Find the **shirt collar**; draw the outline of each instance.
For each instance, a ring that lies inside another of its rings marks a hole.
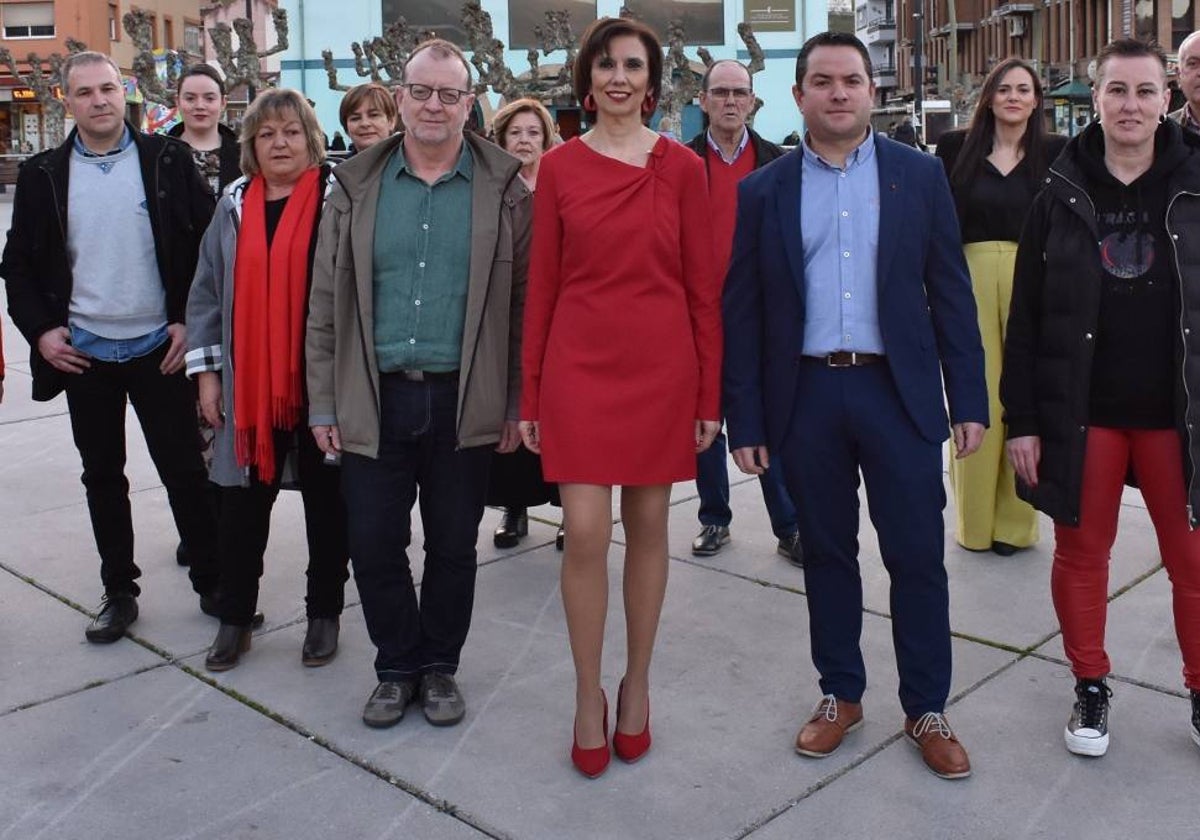
[[[436,183],[440,183],[458,175],[470,182],[473,176],[473,157],[470,151],[469,145],[464,138],[457,163],[454,169],[441,176]],[[396,157],[395,174],[397,178],[403,173],[417,177],[407,163],[404,150],[404,141],[397,144],[395,153]]]
[[[1200,123],[1194,117],[1190,102],[1184,106],[1184,127],[1200,134]]]
[[[839,171],[849,171],[868,162],[874,154],[875,146],[873,131],[869,128],[864,139],[848,156],[844,167],[838,167],[827,161],[812,149],[809,143],[809,135],[806,131],[801,147],[805,160],[812,164]]]
[[[731,157],[727,157],[717,142],[716,142],[711,133],[711,128],[705,132],[709,148],[716,152],[723,162],[732,165],[739,159],[749,143],[750,133],[748,126],[743,126],[743,130],[742,137]]]
[[[116,148],[103,152],[95,152],[87,148],[78,132],[76,132],[74,143],[74,149],[85,157],[102,157],[116,155],[124,151],[134,142],[132,133],[127,125],[125,125],[121,139]]]

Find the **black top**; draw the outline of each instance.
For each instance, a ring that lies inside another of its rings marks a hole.
[[[265,220],[267,241],[268,249],[272,243],[275,233],[284,211],[288,196],[278,199],[265,201]]]
[[[979,174],[964,187],[953,190],[957,206],[963,242],[1003,241],[1018,242],[1024,223],[1034,198],[1043,185],[1044,173],[1033,172],[1029,161],[1023,158],[1007,175],[1003,175],[994,165],[985,159]],[[936,154],[941,158],[949,179],[965,137],[966,131],[947,132],[939,141]],[[1056,135],[1048,135],[1046,163],[1052,163],[1065,145],[1067,138]]]

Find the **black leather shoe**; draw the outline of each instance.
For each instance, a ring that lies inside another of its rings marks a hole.
[[[709,556],[716,554],[722,547],[730,542],[729,528],[724,526],[710,525],[704,525],[699,535],[692,541],[692,555]]]
[[[199,595],[199,602],[201,611],[208,616],[219,618],[219,593],[215,592]],[[257,629],[261,627],[265,620],[265,614],[261,611],[256,611],[253,616],[250,625],[253,629]]]
[[[225,671],[231,669],[237,665],[241,654],[249,650],[251,646],[251,627],[222,623],[206,658],[205,665],[209,671]]]
[[[561,527],[557,531],[555,544],[558,551],[563,551],[565,548],[565,529]]]
[[[997,556],[1008,557],[1013,555],[1019,550],[1017,546],[1003,542],[998,541],[994,541],[992,545],[991,549]]]
[[[782,538],[778,542],[777,553],[785,558],[793,565],[799,568],[804,568],[804,556],[803,547],[801,543],[799,533],[796,532],[786,537]]]
[[[309,620],[306,635],[302,649],[302,664],[307,667],[318,667],[326,664],[333,659],[337,651],[340,624],[339,619],[335,618],[314,618]]]
[[[123,637],[129,626],[138,619],[138,610],[136,597],[130,593],[105,594],[98,614],[91,624],[85,631],[86,640],[95,643],[112,643]]]
[[[496,548],[511,548],[517,546],[521,538],[528,534],[528,520],[526,508],[506,508],[501,524],[494,530],[493,541]]]

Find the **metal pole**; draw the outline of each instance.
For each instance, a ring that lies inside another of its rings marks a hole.
[[[918,6],[918,11],[913,14],[916,28],[913,71],[914,75],[914,123],[918,142],[923,142],[923,85],[924,79],[923,56],[923,11]],[[919,4],[924,0],[918,0]]]
[[[252,0],[245,0],[245,11],[246,19],[251,22],[250,30],[253,35],[253,17]],[[247,81],[247,102],[253,102],[256,96],[256,89],[253,83]],[[257,73],[259,68],[255,68]]]

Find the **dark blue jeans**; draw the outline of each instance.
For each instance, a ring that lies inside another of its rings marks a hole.
[[[456,448],[457,382],[411,382],[386,373],[380,377],[381,427],[377,460],[347,452],[342,461],[343,493],[347,508],[350,556],[369,634],[377,649],[375,667],[379,681],[413,680],[423,671],[456,672],[471,621],[476,573],[476,544],[483,511],[493,446]],[[419,602],[406,550],[411,542],[411,511],[419,496],[424,537],[425,561]]]
[[[714,525],[728,527],[732,519],[727,460],[727,440],[723,429],[707,450],[697,456],[697,488],[700,500],[699,520],[702,525]],[[784,484],[782,464],[772,463],[772,467],[758,478],[774,535],[781,540],[797,532],[797,517],[796,510]]]
[[[134,536],[128,481],[123,471],[126,461],[125,419],[127,402],[133,405],[153,462],[164,486],[180,540],[180,548],[190,561],[189,572],[195,591],[206,594],[217,585],[217,516],[202,457],[194,388],[182,372],[164,376],[159,369],[168,345],[164,345],[147,355],[121,363],[94,360],[83,373],[66,376],[66,394],[74,441],[81,456],[84,486],[96,544],[101,560],[101,577],[106,593],[140,593],[136,580],[142,574],[134,561]]]

